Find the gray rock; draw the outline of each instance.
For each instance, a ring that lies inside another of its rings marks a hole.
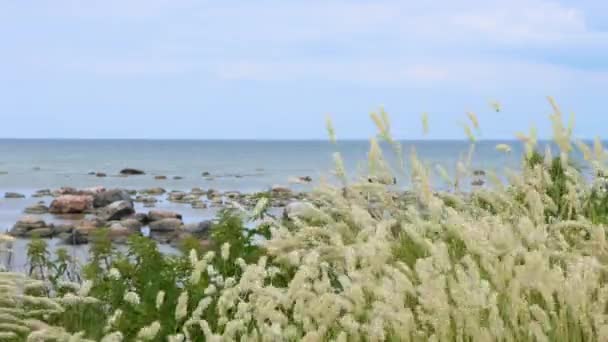
[[[13,192],[6,192],[4,196],[4,198],[10,199],[9,198],[13,199],[20,198],[25,198],[25,195],[19,193]]]
[[[101,177],[99,178],[103,177],[106,177],[107,175],[107,174],[102,172],[98,172],[94,175],[97,177]]]
[[[52,229],[47,227],[43,228],[38,228],[26,231],[26,232],[21,236],[30,238],[32,237],[47,238],[52,237],[54,233]]]
[[[184,178],[181,176],[173,176],[173,180],[180,180]]]
[[[160,220],[151,222],[149,226],[151,232],[174,232],[180,229],[182,225],[182,220],[175,218],[165,218]]]
[[[224,193],[224,196],[230,199],[236,199],[241,197],[242,196],[240,192],[236,191],[229,191]]]
[[[193,209],[205,209],[209,206],[204,202],[199,200],[200,201],[195,201],[191,204]]]
[[[156,188],[151,188],[142,190],[140,191],[142,194],[153,195],[160,195],[165,193],[166,191],[165,189],[158,187],[154,187]]]
[[[176,212],[161,210],[153,210],[149,211],[148,216],[149,221],[158,221],[163,219],[172,218],[178,219],[180,220],[182,219],[182,215]]]
[[[123,227],[127,228],[133,231],[138,231],[143,227],[143,223],[136,219],[132,218],[127,218],[122,220],[121,219],[120,223]]]
[[[43,203],[45,202],[39,202],[33,205],[32,205],[25,208],[24,212],[28,214],[43,214],[47,213],[50,209]]]
[[[205,194],[205,191],[200,188],[196,187],[197,188],[192,188],[190,192],[193,195],[201,196]]]
[[[98,216],[101,220],[106,221],[110,221],[119,220],[132,214],[135,213],[132,202],[128,201],[122,200],[114,202],[99,210]]]
[[[127,201],[132,202],[132,198],[125,190],[121,189],[112,189],[108,190],[95,194],[94,197],[93,204],[95,208],[104,207],[112,203],[119,201]]]
[[[42,219],[36,216],[32,216],[28,215],[23,217],[18,221],[15,223],[14,227],[23,229],[28,230],[39,228],[43,228],[47,227],[47,226],[46,222]]]
[[[120,171],[120,174],[125,175],[142,175],[146,173],[142,170],[131,168],[125,168]]]
[[[185,224],[182,226],[182,230],[193,235],[198,237],[209,236],[210,231],[213,224],[212,221],[207,220],[197,223],[193,223]]]
[[[38,190],[31,196],[34,197],[52,197],[52,193],[51,193],[50,189],[40,189],[42,190]]]
[[[205,177],[209,177],[211,175],[210,172],[204,171],[206,172],[202,172],[202,176]]]

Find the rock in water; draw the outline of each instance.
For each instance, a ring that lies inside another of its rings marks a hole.
[[[178,219],[180,220],[182,219],[182,215],[176,212],[160,210],[150,210],[148,214],[148,219],[151,221],[158,221],[163,219],[172,218]]]
[[[10,232],[11,235],[16,236],[23,237],[28,236],[32,236],[31,231],[42,229],[47,229],[51,230],[52,227],[48,226],[45,221],[40,218],[36,216],[28,216],[23,217],[15,223]],[[38,233],[43,233],[43,231],[38,231]]]
[[[138,231],[142,228],[143,224],[138,220],[134,218],[127,218],[122,220],[121,219],[120,223],[123,227],[127,228],[133,231]]]
[[[197,223],[183,224],[182,228],[184,231],[193,235],[200,238],[203,237],[208,237],[212,226],[212,221],[207,220]]]
[[[20,198],[25,198],[25,195],[19,193],[13,192],[6,192],[4,196],[5,198],[9,199],[9,198],[13,199]]]
[[[43,214],[47,213],[50,209],[43,203],[45,202],[39,202],[33,205],[32,205],[25,208],[24,212],[28,214]]]
[[[49,212],[55,214],[68,214],[83,213],[92,209],[93,205],[93,196],[89,195],[61,195],[52,201],[51,206],[50,204]]]
[[[120,171],[120,174],[125,175],[142,175],[146,173],[142,170],[131,168],[125,168]]]
[[[159,176],[155,176],[154,179],[159,180],[166,180],[167,178],[167,176],[161,175],[157,175]]]
[[[118,201],[114,202],[107,206],[99,210],[98,216],[101,220],[106,221],[110,221],[119,220],[130,215],[135,213],[132,202],[121,200],[123,201]]]
[[[178,230],[182,225],[182,220],[175,218],[167,218],[151,222],[149,225],[150,231],[155,232],[174,232]]]
[[[31,196],[34,197],[52,197],[52,193],[51,193],[50,189],[40,189],[42,190],[38,190]]]
[[[97,208],[104,207],[112,203],[119,201],[126,201],[133,202],[131,197],[126,190],[120,189],[113,189],[105,191],[95,194],[93,202],[94,207]]]

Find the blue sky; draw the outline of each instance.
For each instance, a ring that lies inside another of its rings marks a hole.
[[[206,1],[172,0],[37,1],[35,5],[26,1],[0,0],[0,137],[129,138],[256,138],[285,139],[325,138],[324,117],[331,113],[339,138],[366,138],[374,132],[368,113],[382,104],[391,115],[394,134],[401,138],[422,139],[421,112],[428,112],[431,130],[427,138],[463,138],[459,123],[466,120],[465,112],[474,111],[480,119],[482,138],[505,138],[535,123],[543,136],[549,136],[547,95],[555,96],[565,112],[577,113],[576,134],[581,137],[607,136],[608,117],[604,110],[608,91],[608,1],[598,0],[419,1],[245,0]],[[501,113],[493,112],[487,102],[497,99],[503,104]]]

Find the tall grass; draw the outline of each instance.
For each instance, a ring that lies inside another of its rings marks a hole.
[[[387,181],[390,169],[375,138],[371,144],[368,173],[355,181],[346,178],[339,154],[335,154],[340,185],[322,184],[315,190],[306,209],[285,219],[264,216],[264,202],[252,213],[225,212],[213,231],[214,245],[203,248],[190,241],[183,256],[169,256],[159,253],[154,243],[140,236],[130,239],[128,253],[117,253],[101,236],[83,273],[85,282],[69,291],[57,291],[58,281],[21,280],[46,286],[37,298],[55,309],[32,325],[25,318],[36,309],[25,306],[12,281],[1,299],[12,303],[0,318],[3,338],[16,340],[189,341],[570,341],[608,341],[608,248],[605,224],[608,214],[603,146],[598,141],[593,149],[577,144],[594,176],[590,182],[569,160],[573,151],[572,124],[564,124],[560,109],[551,101],[555,143],[560,151],[541,150],[534,134],[520,136],[526,145],[520,172],[507,171],[508,184],[489,174],[492,183],[463,193],[457,186],[471,180],[470,156],[460,162],[456,178],[440,172],[445,180],[454,186],[448,191],[436,191],[431,184],[432,171],[412,152],[408,161],[402,160],[412,176],[411,193],[406,196]],[[390,142],[401,158],[401,148],[391,137],[387,113],[372,114],[381,138]],[[255,218],[263,221],[256,230],[245,230],[244,220]],[[465,124],[473,148],[475,141],[473,130]],[[477,117],[469,113],[469,120],[477,130]],[[13,279],[16,275],[4,273],[0,279]],[[334,137],[333,125],[328,121],[329,130]]]

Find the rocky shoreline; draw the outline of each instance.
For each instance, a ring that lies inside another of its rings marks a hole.
[[[245,193],[234,191],[221,192],[213,189],[194,188],[189,191],[169,191],[161,187],[133,190],[119,188],[107,189],[100,187],[81,189],[66,187],[53,190],[49,189],[38,190],[31,196],[41,200],[23,209],[24,214],[7,233],[11,236],[21,238],[30,238],[36,236],[43,238],[60,238],[64,244],[76,245],[88,243],[93,233],[103,227],[108,228],[111,240],[116,243],[123,243],[131,234],[143,234],[160,242],[174,245],[186,238],[194,237],[200,240],[203,244],[208,242],[212,220],[204,220],[192,223],[185,223],[180,212],[155,209],[157,203],[165,201],[187,205],[194,209],[219,209],[239,206],[251,209],[262,195],[268,197],[271,208],[284,208],[293,203],[298,203],[306,198],[306,193],[292,191],[289,187],[275,186],[265,192]],[[24,199],[25,195],[8,191],[4,197],[8,199]],[[70,223],[51,223],[44,220],[43,215],[52,217]],[[146,210],[137,212],[135,203],[140,203]],[[140,174],[130,169],[128,174]]]

